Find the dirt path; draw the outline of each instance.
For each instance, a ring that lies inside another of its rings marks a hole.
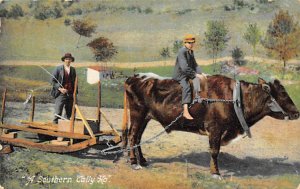
[[[113,67],[126,68],[132,68],[137,67],[135,68],[143,67],[147,67],[168,66],[173,66],[175,60],[167,60],[165,61],[141,62],[108,62],[108,66],[109,65]],[[0,65],[13,66],[30,66],[34,65],[51,66],[55,66],[62,63],[58,62],[44,61],[21,61],[17,60],[15,61],[4,61],[0,62]],[[73,65],[76,67],[85,67],[99,65],[99,63],[93,62],[75,62]],[[255,57],[254,60],[259,62],[270,63],[277,63],[278,61],[279,60],[263,58],[259,57]],[[212,64],[213,60],[211,59],[197,59],[197,63],[200,65],[207,65]],[[228,61],[232,59],[231,57],[224,57],[217,59],[217,61],[224,61],[228,60]],[[296,60],[291,60],[287,62],[290,64],[299,64],[300,61],[295,59]],[[254,59],[250,56],[246,56],[245,59],[251,61]]]
[[[123,188],[196,188],[191,186],[190,176],[199,173],[209,176],[209,166],[210,156],[208,152],[208,141],[207,137],[183,132],[171,132],[173,133],[163,135],[152,143],[143,145],[144,156],[148,159],[150,166],[139,171],[135,171],[131,170],[126,158],[122,158],[114,164],[110,158],[104,157],[98,154],[100,148],[94,147],[85,152],[74,156],[80,159],[91,158],[109,164],[113,168],[102,168],[85,165],[73,167],[63,168],[71,172],[92,176],[98,173],[103,173],[111,175],[110,184],[116,186]],[[300,143],[299,137],[300,129],[300,119],[293,121],[288,121],[278,120],[268,117],[266,117],[251,128],[253,139],[243,138],[226,146],[221,148],[221,153],[219,157],[219,164],[221,173],[229,184],[234,181],[242,186],[250,186],[256,188],[295,188],[295,185],[286,180],[279,180],[273,179],[279,176],[288,174],[293,175],[298,175],[300,171],[300,153],[299,149]],[[24,110],[23,103],[8,103],[5,123],[16,123],[20,120],[28,118],[29,106]],[[52,120],[53,104],[38,104],[36,108],[36,121]],[[102,109],[109,119],[116,127],[120,131],[121,127],[123,110],[119,109]],[[161,131],[162,127],[156,121],[151,121],[146,129],[142,140],[146,140]],[[95,117],[95,108],[91,107],[81,107],[86,117]],[[103,121],[102,128],[108,127]],[[200,184],[198,188],[207,188],[201,186],[205,186]],[[64,158],[68,158],[67,154]]]

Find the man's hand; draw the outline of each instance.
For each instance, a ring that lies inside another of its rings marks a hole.
[[[66,94],[68,92],[67,89],[63,88],[59,88],[58,90],[63,94]]]

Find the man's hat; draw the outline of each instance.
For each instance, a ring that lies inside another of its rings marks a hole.
[[[184,37],[184,43],[189,42],[195,42],[195,36],[191,34],[186,34]]]
[[[72,59],[72,62],[74,62],[75,58],[73,57],[71,53],[67,53],[60,59],[63,61],[66,59],[64,58],[68,58]]]

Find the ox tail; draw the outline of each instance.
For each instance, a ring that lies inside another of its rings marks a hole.
[[[125,82],[124,89],[124,109],[123,113],[122,130],[122,148],[125,149],[127,148],[128,140],[128,113],[127,96],[126,91],[127,85]]]

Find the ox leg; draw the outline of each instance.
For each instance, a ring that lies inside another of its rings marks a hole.
[[[218,167],[218,154],[219,156],[220,147],[221,135],[217,132],[211,132],[209,138],[209,142],[211,158],[210,163],[210,171],[214,178],[221,178],[220,175]]]
[[[138,147],[136,152],[139,154],[137,154],[138,156],[139,164],[142,166],[148,166],[148,164],[146,160],[143,155],[142,150],[140,145],[139,147]],[[137,144],[139,145],[141,141],[142,136],[147,125],[150,120],[151,119],[145,119],[145,120],[142,125],[139,131],[137,139]]]
[[[138,140],[139,132],[143,129],[145,120],[145,115],[143,112],[137,111],[132,111],[131,114],[131,124],[129,132],[130,149],[129,153],[131,165],[135,165],[138,163],[137,160],[136,153],[135,153],[137,148],[134,148],[134,146],[138,144]]]

